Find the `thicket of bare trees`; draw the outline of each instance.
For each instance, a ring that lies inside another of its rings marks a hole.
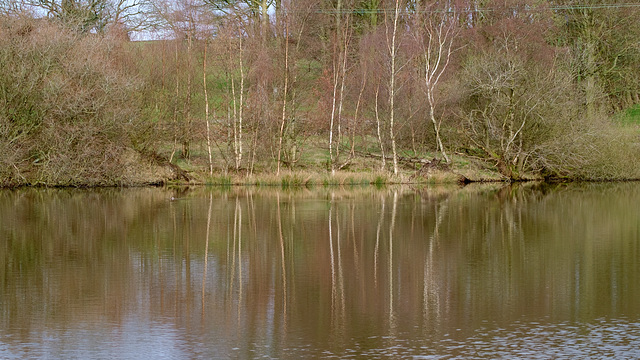
[[[374,0],[145,0],[130,2],[113,0],[27,0],[1,3],[0,78],[2,175],[4,184],[40,182],[73,183],[82,179],[116,179],[118,160],[127,149],[189,168],[201,165],[210,173],[280,172],[284,168],[313,167],[331,172],[341,169],[371,167],[371,158],[379,163],[372,167],[398,173],[408,164],[412,169],[429,164],[455,168],[458,156],[477,159],[514,180],[531,171],[548,176],[591,178],[638,177],[639,171],[623,167],[627,157],[638,152],[634,128],[620,126],[611,115],[640,103],[640,48],[637,43],[640,33],[637,8],[620,5],[603,6],[596,0],[577,5],[571,2]],[[75,174],[28,175],[49,167],[64,168],[61,163],[74,163]],[[154,29],[145,33],[148,41],[131,42],[123,35],[139,29]],[[102,175],[77,171],[85,167]]]
[[[137,96],[141,83],[136,74],[128,69],[131,64],[130,56],[120,40],[109,37],[85,37],[51,24],[5,18],[0,28],[0,130],[0,182],[5,185],[29,183],[54,184],[116,184],[127,181],[127,163],[134,148],[148,126],[141,116]]]

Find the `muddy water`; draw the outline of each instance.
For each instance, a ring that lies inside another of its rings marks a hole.
[[[117,358],[121,359],[246,358],[506,358],[640,357],[640,183],[513,187],[494,185],[423,189],[393,188],[378,190],[372,188],[275,190],[242,188],[174,190],[156,188],[92,190],[21,190],[0,192],[0,358]]]

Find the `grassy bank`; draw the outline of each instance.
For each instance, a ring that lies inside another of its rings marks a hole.
[[[436,153],[404,153],[401,158],[398,174],[394,174],[388,159],[383,170],[381,159],[369,155],[364,148],[359,148],[355,154],[342,162],[342,169],[330,171],[328,151],[317,144],[308,144],[296,165],[278,170],[276,165],[261,163],[249,169],[230,170],[220,157],[214,159],[213,174],[209,171],[208,157],[206,151],[194,151],[190,160],[178,159],[174,163],[185,171],[189,181],[180,180],[168,181],[172,184],[186,184],[228,186],[244,185],[255,186],[301,187],[334,186],[380,186],[394,184],[454,184],[472,182],[491,182],[508,181],[508,179],[482,162],[464,155],[454,155],[450,164],[435,160]],[[526,178],[533,180],[541,180],[539,176],[530,175]]]

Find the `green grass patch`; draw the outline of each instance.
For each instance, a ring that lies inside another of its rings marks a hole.
[[[230,187],[230,186],[234,185],[234,181],[233,180],[230,176],[226,175],[214,175],[214,176],[206,178],[205,183],[206,185]]]
[[[615,117],[622,125],[640,125],[640,104],[637,104],[629,108],[618,113]]]
[[[388,180],[385,176],[379,175],[377,176],[376,176],[373,182],[373,185],[377,188],[381,188],[385,186],[388,182]]]

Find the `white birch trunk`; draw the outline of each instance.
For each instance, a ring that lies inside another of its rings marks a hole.
[[[288,38],[288,24],[287,22],[286,27],[284,42],[285,40],[285,57],[284,80],[283,98],[281,124],[279,135],[278,151],[277,168],[277,174],[281,173],[280,172],[282,151],[284,132],[286,121],[287,100],[288,82],[289,78],[288,73],[289,73],[288,54],[289,43]]]
[[[391,65],[390,74],[391,72],[389,87],[389,103],[390,107],[389,124],[389,131],[392,149],[393,167],[394,175],[398,175],[398,166],[396,144],[394,131],[395,117],[395,90],[396,62],[397,50],[396,45],[397,29],[399,14],[399,9],[400,1],[396,0],[395,5],[393,25],[392,35],[390,49]]]
[[[213,167],[211,145],[210,129],[209,118],[209,102],[207,88],[207,80],[206,76],[207,74],[206,70],[207,66],[207,43],[206,39],[204,45],[203,68],[203,87],[205,102],[205,116],[206,130],[207,152],[208,150],[209,168],[210,176],[214,175],[213,174]]]

